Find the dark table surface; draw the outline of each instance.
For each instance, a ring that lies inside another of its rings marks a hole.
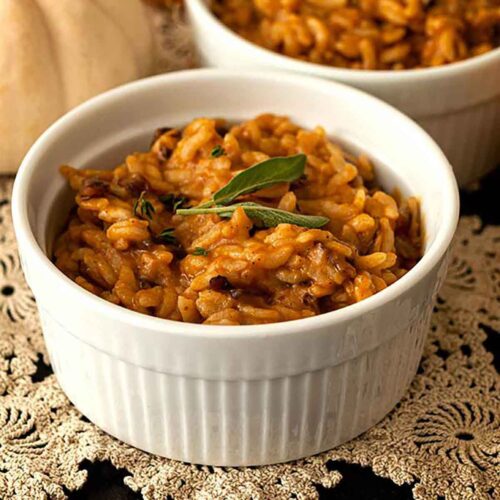
[[[411,485],[398,486],[391,481],[377,476],[368,468],[341,462],[334,462],[331,467],[342,474],[343,479],[339,485],[330,491],[318,486],[321,499],[352,500],[403,500],[412,498]],[[69,499],[116,500],[142,498],[123,484],[123,478],[127,475],[127,471],[117,469],[108,462],[89,463],[82,464],[88,471],[88,479],[83,489],[69,494]],[[461,190],[461,215],[478,215],[482,220],[484,225],[500,225],[499,195],[500,191],[500,166],[473,189]],[[497,342],[489,345],[495,355],[496,367],[500,358],[499,336],[492,336]]]

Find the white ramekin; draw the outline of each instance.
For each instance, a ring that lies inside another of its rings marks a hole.
[[[184,461],[216,465],[263,464],[291,460],[328,449],[355,436],[379,421],[399,401],[417,370],[436,292],[445,272],[447,251],[458,219],[458,192],[452,170],[438,146],[416,124],[388,105],[357,90],[338,84],[296,75],[198,70],[160,76],[126,85],[91,100],[67,114],[42,135],[25,158],[16,179],[13,197],[13,216],[23,268],[35,296],[52,365],[61,386],[78,409],[105,431],[141,449]],[[129,151],[146,148],[154,129],[160,126],[185,124],[197,116],[217,116],[239,121],[263,112],[284,113],[308,128],[321,123],[330,135],[365,151],[379,162],[379,178],[388,190],[397,185],[405,192],[421,196],[427,235],[425,255],[415,268],[391,287],[360,303],[338,311],[298,321],[256,326],[215,326],[188,324],[150,317],[113,305],[85,291],[56,269],[49,258],[52,236],[67,213],[69,193],[57,169],[60,164],[101,167],[117,165]]]
[[[500,161],[500,48],[481,56],[450,65],[436,68],[401,71],[370,71],[335,68],[301,61],[266,50],[245,40],[223,25],[209,10],[207,0],[188,0],[186,3],[202,62],[209,66],[233,69],[270,69],[301,73],[341,82],[361,89],[386,101],[416,120],[438,143],[452,165],[459,184],[464,185],[493,169]]]

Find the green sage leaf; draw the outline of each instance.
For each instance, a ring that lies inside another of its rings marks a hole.
[[[231,217],[238,207],[242,207],[249,218],[259,223],[264,227],[274,227],[282,223],[286,223],[309,228],[319,228],[327,224],[330,220],[326,217],[299,214],[279,209],[264,206],[251,202],[242,202],[230,206],[204,207],[197,207],[186,209],[177,209],[176,214],[183,215],[216,214],[222,217]]]
[[[214,205],[227,205],[240,196],[252,193],[261,189],[267,188],[279,183],[286,182],[292,182],[300,178],[304,173],[307,157],[303,154],[299,154],[292,156],[271,158],[256,164],[237,174],[229,183],[214,194],[212,200]]]

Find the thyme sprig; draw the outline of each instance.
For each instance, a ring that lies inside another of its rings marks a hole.
[[[146,191],[142,191],[139,196],[136,200],[133,207],[133,214],[137,216],[139,211],[140,216],[145,217],[151,220],[152,216],[155,212],[155,209],[151,202],[145,198]]]

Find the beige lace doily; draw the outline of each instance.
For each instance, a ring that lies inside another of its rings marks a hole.
[[[500,406],[498,390],[499,377],[493,365],[493,358],[483,343],[500,328],[499,313],[500,274],[496,249],[500,240],[500,227],[481,227],[481,221],[475,217],[462,217],[456,237],[452,263],[437,304],[421,367],[408,392],[397,408],[375,427],[358,438],[329,452],[293,463],[254,468],[213,468],[190,465],[150,455],[115,440],[91,424],[72,406],[59,387],[55,378],[46,368],[47,359],[33,298],[24,280],[17,254],[10,213],[11,179],[0,179],[0,490],[2,498],[63,498],[86,483],[87,471],[81,467],[82,462],[109,460],[115,467],[127,470],[125,484],[148,499],[164,499],[169,495],[174,499],[260,499],[317,498],[317,485],[333,489],[343,478],[334,466],[338,460],[370,467],[375,474],[412,487],[415,498],[485,499],[500,498]]]

